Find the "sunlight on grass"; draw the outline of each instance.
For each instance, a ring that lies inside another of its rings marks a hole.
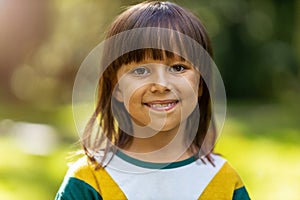
[[[256,130],[256,120],[253,120],[252,116],[248,115],[248,118],[246,117],[242,121],[240,117],[236,120],[231,117],[227,118],[223,133],[218,142],[216,148],[216,152],[219,152],[226,157],[229,161],[237,170],[243,179],[250,194],[253,199],[264,199],[268,200],[279,199],[284,199],[295,200],[299,198],[300,194],[299,188],[300,172],[300,162],[299,158],[300,152],[299,144],[300,130],[292,125],[296,119],[290,122],[289,128],[283,126],[280,131],[277,127],[276,123],[281,120],[280,115],[269,116],[266,120],[262,116],[256,115],[261,124],[257,125],[267,127],[269,124],[264,122],[272,117],[275,129],[270,127],[268,131],[261,135],[254,133],[249,136],[250,132]],[[276,134],[284,134],[281,139],[276,138]],[[293,142],[289,137],[299,139]],[[252,117],[252,121],[247,119]],[[273,134],[275,138],[271,138]]]
[[[300,195],[300,191],[298,190],[300,177],[300,163],[298,159],[300,152],[299,148],[287,146],[283,144],[278,144],[266,141],[253,141],[247,140],[240,136],[237,135],[233,136],[224,136],[219,142],[215,151],[222,153],[238,171],[242,177],[253,199],[290,199],[288,200],[297,199]]]
[[[12,200],[21,199],[53,199],[56,192],[61,182],[65,172],[67,169],[65,156],[66,157],[67,148],[61,148],[50,155],[46,156],[37,156],[23,153],[11,137],[1,137],[0,144],[0,151],[6,153],[1,153],[0,159],[6,162],[1,162],[0,167],[0,199]]]

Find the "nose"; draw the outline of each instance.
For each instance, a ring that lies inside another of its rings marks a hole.
[[[165,67],[159,67],[153,75],[152,83],[150,89],[151,92],[157,92],[162,93],[169,92],[170,90],[170,81],[171,81],[169,76],[165,69]]]
[[[161,93],[165,93],[170,91],[170,90],[169,88],[159,84],[155,83],[154,82],[151,86],[150,91],[153,93],[157,92]]]

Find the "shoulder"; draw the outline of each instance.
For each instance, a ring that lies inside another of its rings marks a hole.
[[[56,200],[69,200],[94,199],[101,200],[102,198],[100,194],[100,190],[98,186],[97,180],[94,175],[95,173],[95,166],[91,165],[88,161],[86,157],[83,157],[71,165],[58,192],[56,196]]]
[[[93,164],[88,161],[87,157],[83,157],[73,164],[71,165],[57,194],[56,200],[80,200],[91,199],[100,200],[108,198],[112,196],[117,197],[117,199],[126,199],[125,196],[112,178],[103,167],[96,169],[96,165]],[[72,198],[75,196],[77,198]]]
[[[241,178],[235,169],[230,165],[228,161],[221,157],[221,156],[213,154],[212,157],[214,161],[216,164],[221,163],[223,163],[219,170],[206,188],[201,196],[206,197],[211,197],[207,199],[211,199],[212,195],[215,199],[228,199],[226,198],[237,200],[237,199],[242,200],[246,200],[250,199]]]
[[[83,157],[79,159],[75,162],[71,164],[66,175],[66,177],[74,177],[78,179],[84,180],[84,181],[90,178],[94,172],[95,170],[95,166],[91,164],[86,156]]]
[[[220,168],[218,172],[214,178],[217,181],[221,181],[223,182],[226,181],[228,185],[229,184],[233,185],[238,188],[239,187],[243,185],[243,183],[239,175],[232,165],[224,158],[218,155],[214,154],[211,155],[214,164],[216,164],[216,166]]]

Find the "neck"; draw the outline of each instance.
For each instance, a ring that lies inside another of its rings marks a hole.
[[[172,162],[180,160],[183,160],[192,156],[192,151],[191,153],[189,148],[190,144],[186,144],[186,137],[185,133],[186,127],[186,123],[182,123],[181,126],[175,127],[174,129],[166,131],[159,131],[159,132],[149,128],[141,127],[137,126],[133,126],[134,134],[133,140],[129,146],[125,148],[126,153],[132,156],[145,161],[154,162]]]

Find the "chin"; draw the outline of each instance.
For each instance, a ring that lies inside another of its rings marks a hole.
[[[156,131],[161,132],[166,132],[178,129],[178,127],[181,125],[179,124],[174,125],[172,124],[166,124],[162,127],[161,125],[153,126],[154,125],[148,127]]]

